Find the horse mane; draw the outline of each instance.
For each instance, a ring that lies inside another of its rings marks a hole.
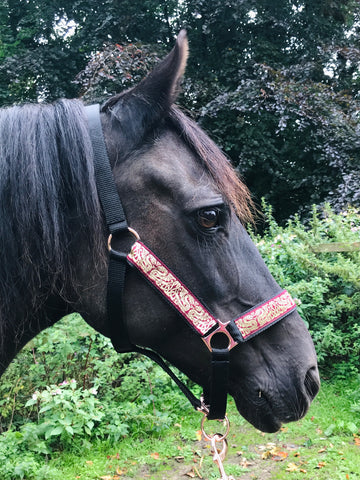
[[[0,335],[6,323],[16,316],[24,317],[26,310],[40,308],[51,294],[66,296],[63,285],[68,285],[68,290],[76,293],[75,274],[76,263],[74,255],[75,232],[84,240],[82,246],[90,255],[88,260],[95,268],[99,258],[99,245],[103,238],[101,213],[95,185],[91,144],[84,115],[82,102],[75,100],[61,100],[51,105],[26,104],[0,110],[0,321]]]
[[[253,214],[256,210],[249,191],[245,184],[241,180],[228,159],[220,149],[200,127],[191,118],[186,115],[177,107],[172,107],[169,116],[171,122],[190,148],[194,151],[206,170],[208,171],[224,198],[233,209],[243,224],[254,222]]]
[[[82,101],[62,99],[52,104],[30,104],[0,109],[0,331],[0,342],[12,318],[21,319],[41,308],[49,297],[56,294],[68,301],[75,300],[78,288],[76,284],[78,263],[74,246],[80,241],[89,263],[95,269],[103,259],[103,220],[95,183],[92,148]],[[244,223],[252,220],[252,204],[250,194],[235,172],[227,158],[199,126],[176,107],[171,107],[166,119],[195,153],[198,159],[213,178],[220,191]]]

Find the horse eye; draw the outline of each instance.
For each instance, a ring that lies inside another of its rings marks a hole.
[[[209,229],[213,228],[218,226],[219,222],[219,210],[214,208],[204,209],[199,210],[197,216],[197,220],[199,224],[202,228]]]

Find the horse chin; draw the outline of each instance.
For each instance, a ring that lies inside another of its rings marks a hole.
[[[298,403],[296,408],[289,408],[289,405],[279,404],[278,399],[275,403],[263,393],[260,397],[259,392],[250,394],[244,394],[244,393],[237,395],[233,395],[239,414],[257,429],[263,432],[270,433],[275,433],[280,429],[283,424],[299,420],[305,416],[311,401],[304,396],[302,402]]]
[[[275,415],[270,405],[266,399],[259,399],[259,401],[253,402],[250,406],[248,403],[245,407],[243,399],[235,398],[236,406],[240,415],[252,425],[257,429],[263,432],[268,433],[274,433],[278,431],[281,427],[284,422]]]

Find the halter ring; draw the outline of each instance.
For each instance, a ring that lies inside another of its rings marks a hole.
[[[135,241],[140,241],[140,237],[138,233],[133,228],[129,227],[127,227],[128,232],[135,238]],[[113,251],[112,250],[111,244],[112,238],[113,235],[111,233],[108,238],[107,245],[109,252]]]
[[[225,440],[229,433],[230,427],[230,423],[227,416],[225,415],[223,422],[223,423],[225,427],[225,433],[223,434],[215,433],[216,438],[216,442],[221,442]],[[214,438],[214,435],[208,434],[205,432],[204,428],[204,424],[207,417],[206,413],[205,413],[201,421],[201,432],[205,440],[210,441]]]
[[[210,351],[214,350],[211,344],[212,339],[215,335],[219,333],[223,334],[227,337],[229,342],[227,347],[226,347],[229,351],[237,345],[239,343],[235,341],[226,328],[229,323],[230,322],[223,323],[219,321],[218,322],[218,327],[213,331],[209,334],[203,337],[202,338],[202,339]]]

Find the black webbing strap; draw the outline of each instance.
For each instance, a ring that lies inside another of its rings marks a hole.
[[[140,348],[134,345],[134,351],[135,351],[146,356],[157,363],[171,378],[176,384],[192,405],[196,410],[200,410],[202,406],[201,401],[193,395],[193,394],[189,389],[174,373],[160,356],[155,352],[151,350],[145,349]]]
[[[94,170],[98,193],[109,233],[115,235],[127,231],[128,227],[125,214],[118,193],[110,164],[104,139],[100,118],[99,104],[89,106],[85,108],[94,155]],[[133,350],[124,322],[123,307],[123,302],[126,272],[127,265],[126,258],[122,260],[117,258],[110,254],[109,259],[107,293],[107,304],[110,333],[111,339],[115,349],[119,352],[129,352]]]
[[[226,412],[228,385],[229,371],[229,359],[230,353],[228,348],[224,349],[220,349],[212,348],[211,373],[211,380],[209,404],[209,412],[207,416],[208,420],[224,419]]]
[[[108,157],[101,124],[98,104],[85,107],[87,116],[90,135],[92,143],[94,155],[94,163],[95,175],[98,193],[105,217],[107,226],[111,234],[127,230],[128,227],[125,214],[118,194]]]

